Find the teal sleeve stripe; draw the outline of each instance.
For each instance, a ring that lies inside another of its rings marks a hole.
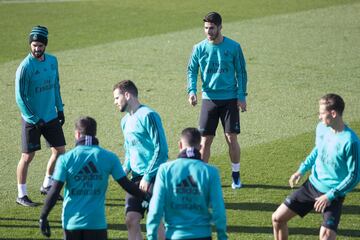
[[[240,60],[240,64],[241,70],[240,68],[241,76],[241,80],[242,88],[244,95],[247,91],[247,77],[245,60],[243,54],[243,53],[240,46],[239,47],[239,51],[240,57],[239,55]]]
[[[19,82],[19,94],[25,108],[26,108],[25,111],[32,115],[35,115],[27,101],[26,98],[25,94],[26,88],[25,89],[26,83],[26,68],[22,67],[21,70]]]
[[[154,168],[158,165],[160,161],[159,158],[162,148],[159,133],[159,127],[157,121],[155,117],[155,113],[153,112],[152,112],[148,114],[150,125],[153,130],[155,130],[154,132],[154,136],[152,137],[152,141],[153,141],[155,145],[154,148],[154,154],[151,161],[146,173],[147,174],[153,171]]]
[[[196,85],[198,72],[199,68],[199,65],[197,61],[195,60],[194,60],[196,53],[197,49],[194,45],[193,51],[189,59],[188,64],[187,71],[188,77],[187,81],[188,81],[187,91],[189,95],[189,93],[195,93],[196,95],[197,87]]]
[[[342,193],[346,193],[352,190],[356,185],[359,179],[359,175],[358,177],[359,171],[359,155],[357,142],[353,142],[351,145],[351,161],[350,166],[353,165],[353,167],[354,168],[350,169],[350,173],[346,179],[336,188],[336,191]]]

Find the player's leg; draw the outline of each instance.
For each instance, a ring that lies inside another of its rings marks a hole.
[[[18,192],[18,196],[16,200],[17,203],[24,206],[28,206],[33,207],[31,206],[36,206],[37,204],[31,201],[28,196],[26,181],[29,166],[35,155],[35,151],[30,153],[22,153],[20,160],[17,166],[17,180]]]
[[[202,157],[202,160],[207,163],[209,162],[209,160],[211,152],[211,147],[213,140],[215,136],[207,135],[201,137],[201,146],[200,153]]]
[[[213,140],[215,136],[216,130],[218,124],[219,118],[216,102],[211,100],[203,99],[202,104],[199,123],[199,130],[202,136],[201,141],[201,147],[200,151],[202,158],[203,162],[209,162],[209,160],[211,152],[211,147]]]
[[[28,196],[26,183],[27,181],[27,175],[30,164],[33,159],[35,155],[35,151],[40,150],[40,139],[41,133],[39,129],[34,125],[26,122],[22,119],[22,152],[21,157],[17,166],[17,176],[18,196],[16,200],[17,203],[24,206],[36,206],[37,204],[31,201]]]
[[[143,217],[139,212],[136,212],[130,211],[126,213],[126,224],[128,231],[128,239],[131,240],[143,240],[143,237],[141,231],[141,227],[140,222]]]
[[[241,188],[242,185],[240,179],[240,161],[241,153],[240,146],[238,141],[237,136],[240,132],[240,121],[239,110],[237,104],[237,99],[231,99],[229,100],[224,100],[220,108],[219,109],[221,122],[224,130],[225,136],[226,141],[228,145],[229,153],[230,158],[232,167],[232,188],[234,189]]]
[[[158,239],[161,240],[165,240],[165,227],[163,221],[161,221],[158,228]]]
[[[126,192],[125,201],[125,206],[126,217],[125,221],[128,231],[128,239],[131,240],[143,240],[143,236],[142,235],[140,222],[144,216],[146,209],[147,208],[143,208],[142,203],[143,200],[136,197]],[[139,186],[139,184],[142,178],[142,176],[137,176],[139,177],[132,178],[131,181],[135,183],[135,184]]]
[[[235,133],[225,133],[225,138],[229,148],[229,154],[231,162],[232,168],[232,180],[233,178],[232,187],[233,189],[237,189],[242,187],[242,185],[240,177],[240,156],[241,152],[240,150],[240,146],[237,139],[237,134]]]
[[[287,240],[288,238],[288,229],[287,222],[292,218],[298,214],[294,212],[284,204],[281,204],[278,208],[272,215],[272,223],[273,227],[274,239],[279,240]]]
[[[48,161],[46,169],[46,178],[44,179],[43,186],[44,188],[49,187],[52,185],[52,175],[54,171],[57,159],[61,154],[65,153],[65,146],[61,146],[59,147],[51,147],[51,155]]]
[[[298,215],[302,217],[306,216],[313,208],[315,202],[315,198],[322,194],[316,190],[308,180],[303,183],[303,184],[300,188],[295,191],[289,196],[284,201],[272,215],[272,219],[274,238],[278,240],[288,239],[288,229],[287,222],[295,216]]]
[[[328,228],[326,228],[322,226],[321,226],[319,235],[319,239],[322,240],[335,240],[336,238],[336,232]]]
[[[344,199],[343,197],[341,198],[335,198],[328,207],[325,208],[323,215],[323,220],[322,225],[320,229],[319,238],[321,240],[332,240],[336,239],[337,231],[340,220],[341,214]]]
[[[47,145],[51,147],[51,155],[49,159],[47,164],[46,171],[44,179],[42,186],[40,190],[42,194],[47,194],[52,184],[52,175],[55,168],[56,162],[58,158],[61,154],[65,153],[65,143],[66,145],[64,134],[61,125],[58,121],[58,119],[55,119],[45,124],[42,130],[42,133],[47,141]]]

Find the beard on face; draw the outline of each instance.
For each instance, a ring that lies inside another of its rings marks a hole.
[[[45,50],[36,50],[38,51],[34,50],[33,49],[32,54],[33,56],[37,58],[41,58],[44,54]]]
[[[123,112],[125,112],[126,111],[128,106],[128,102],[127,102],[122,106],[120,107],[120,111]]]
[[[219,32],[218,31],[212,34],[207,35],[209,36],[209,40],[213,40],[217,39],[218,35],[219,37]]]

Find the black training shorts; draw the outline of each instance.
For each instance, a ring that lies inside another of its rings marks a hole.
[[[40,138],[42,134],[47,142],[48,146],[53,147],[58,147],[66,145],[65,139],[62,127],[58,119],[57,118],[48,122],[40,129],[36,127],[36,125],[29,123],[22,119],[22,153],[30,153],[41,149]]]
[[[188,240],[212,240],[212,237],[205,237],[201,238],[197,238],[185,239]],[[168,240],[173,240],[171,239],[165,239]],[[173,239],[176,240],[178,239]]]
[[[225,133],[233,133],[240,134],[240,120],[239,111],[237,103],[237,99],[221,100],[213,100],[203,99],[202,102],[199,125],[199,129],[203,137],[209,135],[214,136],[215,135],[219,120],[220,118]]]
[[[300,216],[303,217],[307,214],[314,209],[315,198],[319,197],[324,194],[320,192],[311,184],[308,179],[303,185],[289,196],[284,202],[285,205]],[[338,197],[333,200],[329,206],[325,208],[323,215],[323,219],[322,226],[330,229],[336,232],[340,219],[341,213],[344,197]]]
[[[64,229],[64,240],[107,240],[107,229],[86,230],[68,230]]]
[[[139,198],[136,197],[126,192],[125,201],[125,211],[126,215],[128,212],[136,212],[140,213],[144,218],[145,211],[149,208],[144,208],[142,205],[143,199]],[[138,177],[134,177],[130,180],[138,186],[140,185],[140,182],[143,176],[136,176]],[[150,183],[153,185],[155,178],[153,178]]]

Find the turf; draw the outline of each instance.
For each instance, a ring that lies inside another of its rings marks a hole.
[[[120,115],[113,105],[111,89],[114,83],[125,78],[133,79],[139,87],[141,101],[156,109],[162,117],[169,143],[171,159],[176,156],[178,134],[185,126],[197,126],[199,107],[192,108],[187,104],[185,73],[187,61],[193,44],[203,39],[200,17],[212,7],[222,13],[224,18],[223,34],[241,42],[246,57],[249,80],[248,112],[241,115],[242,176],[246,187],[234,193],[229,186],[229,165],[226,148],[220,129],[213,146],[211,162],[220,168],[227,211],[230,239],[272,239],[271,214],[291,190],[287,186],[288,178],[312,147],[314,140],[313,132],[317,122],[317,99],[326,92],[337,92],[346,99],[345,119],[360,134],[360,84],[359,80],[360,30],[359,14],[360,4],[356,1],[243,1],[240,7],[237,1],[211,2],[200,1],[195,3],[188,1],[177,3],[152,1],[152,5],[137,1],[84,1],[28,2],[10,3],[0,0],[0,12],[4,19],[0,24],[2,31],[0,35],[2,46],[6,48],[0,56],[0,142],[1,159],[0,164],[0,239],[40,239],[36,222],[41,208],[27,209],[15,205],[16,190],[15,171],[19,155],[20,137],[20,118],[14,99],[14,75],[16,68],[27,50],[26,38],[31,26],[40,23],[50,27],[49,51],[58,56],[66,119],[65,130],[69,150],[73,145],[73,120],[80,115],[89,115],[95,117],[99,123],[99,137],[101,145],[114,151],[122,158],[123,152],[122,146],[123,141],[119,126]],[[125,193],[112,182],[107,200],[110,239],[126,239],[126,228],[124,224],[123,199]],[[359,188],[347,197],[338,239],[360,239]],[[290,225],[291,239],[316,239],[321,217],[317,214],[310,214],[305,221],[296,218]],[[38,151],[29,173],[29,189],[32,198],[39,202],[43,199],[38,193],[49,152],[49,150]],[[60,205],[51,214],[50,218],[53,229],[53,239],[60,239],[62,235],[60,225]]]

